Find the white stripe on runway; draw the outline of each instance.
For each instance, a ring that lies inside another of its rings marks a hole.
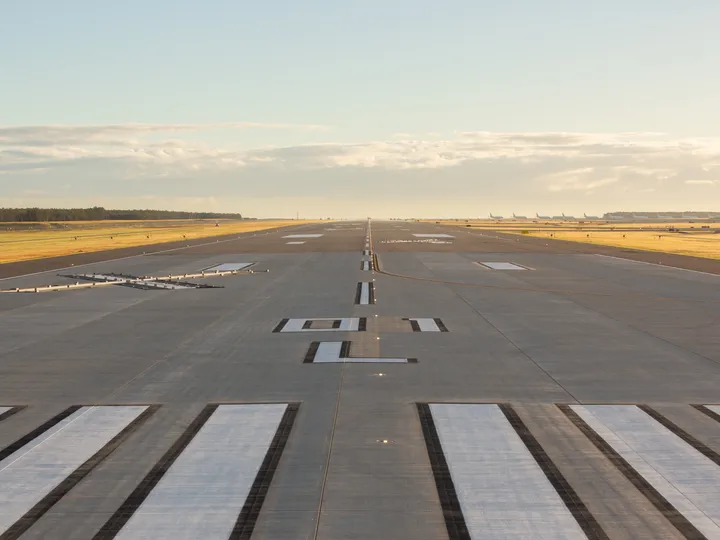
[[[121,530],[116,539],[227,540],[241,511],[286,409],[287,404],[265,404],[261,405],[220,405]]]
[[[408,320],[417,322],[421,332],[439,332],[441,331],[437,324],[433,318],[411,318]]]
[[[718,414],[720,414],[720,405],[705,405],[706,408]]]
[[[370,283],[366,282],[361,283],[361,287],[359,301],[359,305],[370,305]]]
[[[311,319],[290,319],[280,331],[283,332],[327,332],[358,331],[359,329],[360,318],[344,318],[340,319],[328,318],[313,318]],[[340,328],[324,328],[314,329],[310,328],[306,329],[303,327],[307,321],[340,321]]]
[[[285,239],[304,238],[318,238],[324,236],[323,234],[291,234],[293,235],[288,235],[281,237]]]
[[[409,363],[407,358],[393,358],[371,357],[341,357],[343,342],[322,342],[319,345],[312,363]]]
[[[0,535],[6,531],[81,465],[99,451],[135,419],[146,410],[147,406],[102,406],[98,407],[83,407],[34,439],[0,462]]]
[[[244,263],[223,263],[212,266],[203,270],[204,271],[231,271],[242,270],[248,267],[253,265],[255,263]]]
[[[0,415],[1,415],[6,412],[12,409],[10,408],[12,407],[0,407]]]
[[[362,264],[362,270],[365,271],[369,271],[370,269],[370,262],[368,261],[363,261]]]
[[[566,539],[571,540],[586,539],[586,536],[530,452],[510,424],[498,406],[486,404],[431,404],[430,408],[470,536],[474,540]]]
[[[509,262],[481,262],[480,264],[494,270],[527,270],[523,267]]]
[[[720,469],[714,463],[640,409],[632,405],[599,405],[587,406],[571,405],[573,410],[650,484],[691,523],[710,540],[720,539]]]
[[[304,241],[293,241],[289,242],[286,242],[287,245],[301,245],[307,243]]]

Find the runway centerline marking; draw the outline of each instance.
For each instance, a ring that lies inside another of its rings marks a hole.
[[[321,234],[290,234],[292,235],[288,235],[281,237],[285,239],[314,238],[319,238],[325,235]]]
[[[359,282],[356,290],[355,303],[357,305],[370,305],[375,304],[374,282]]]

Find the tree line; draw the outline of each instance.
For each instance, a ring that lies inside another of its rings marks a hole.
[[[0,208],[0,222],[37,222],[60,221],[89,221],[112,220],[153,220],[176,219],[243,219],[243,215],[236,213],[190,212],[166,210],[139,209],[133,210],[112,210],[101,207],[93,207],[91,208],[72,208],[68,209],[56,208]]]

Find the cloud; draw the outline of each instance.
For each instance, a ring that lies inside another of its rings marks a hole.
[[[137,123],[98,125],[60,125],[0,126],[0,146],[18,146],[23,147],[67,145],[89,145],[131,147],[139,144],[140,137],[166,132],[193,132],[222,129],[269,129],[280,130],[325,131],[329,130],[328,126],[315,125],[249,122],[228,122],[226,123],[191,124],[151,124]]]
[[[204,129],[247,128],[297,129],[320,132],[321,126],[295,126],[288,124],[233,123],[229,124],[131,124],[100,126],[36,126],[0,128],[0,183],[6,198],[24,197],[21,188],[66,198],[76,193],[89,197],[156,197],[156,201],[208,202],[231,211],[231,200],[286,201],[302,198],[315,204],[332,199],[335,209],[349,201],[358,204],[365,198],[378,208],[384,204],[389,208],[426,204],[429,209],[445,203],[452,208],[492,205],[497,212],[503,211],[503,201],[517,201],[517,212],[532,212],[534,208],[546,212],[572,211],[574,201],[620,210],[638,197],[634,210],[651,210],[653,203],[669,210],[676,204],[703,206],[708,197],[700,198],[698,185],[718,185],[717,171],[720,166],[720,138],[680,138],[658,133],[514,133],[478,132],[396,134],[382,140],[347,143],[326,142],[270,147],[243,148],[234,143],[232,132],[213,144],[187,138]],[[587,212],[604,211],[594,205]]]

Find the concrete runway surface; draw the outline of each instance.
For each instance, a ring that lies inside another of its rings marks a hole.
[[[371,539],[375,540],[506,539],[720,539],[720,263],[498,234],[423,223],[361,221],[327,223],[201,242],[189,247],[104,261],[97,254],[90,264],[58,269],[65,261],[44,261],[24,268],[39,273],[0,280],[3,289],[97,282],[95,287],[57,292],[0,294],[0,539]],[[162,280],[162,276],[192,274],[233,262],[253,264],[236,274]],[[104,285],[112,274],[126,282]],[[18,264],[4,275],[23,273]]]

